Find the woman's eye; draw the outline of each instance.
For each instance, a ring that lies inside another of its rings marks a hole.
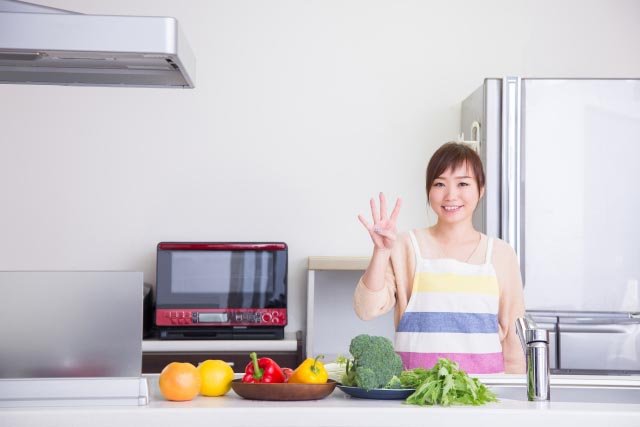
[[[440,182],[437,182],[432,185],[435,187],[444,187],[444,184]]]
[[[471,184],[464,182],[460,182],[459,185],[462,186],[468,186]]]

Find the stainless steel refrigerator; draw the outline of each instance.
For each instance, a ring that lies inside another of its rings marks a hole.
[[[486,233],[506,240],[516,249],[523,277],[526,308],[536,321],[551,332],[551,366],[554,371],[565,373],[640,373],[640,303],[638,293],[640,274],[640,79],[537,79],[508,77],[501,79],[489,79],[462,103],[461,128],[465,140],[474,142],[484,161],[487,174],[486,194],[474,216],[474,225]]]

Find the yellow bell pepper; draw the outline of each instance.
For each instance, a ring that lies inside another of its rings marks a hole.
[[[289,379],[287,383],[296,383],[315,384],[326,383],[328,379],[328,374],[322,363],[317,360],[325,356],[319,356],[314,359],[312,358],[308,358],[297,367]]]

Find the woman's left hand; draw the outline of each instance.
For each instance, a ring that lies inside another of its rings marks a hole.
[[[399,196],[390,217],[387,214],[386,198],[383,193],[380,193],[380,211],[378,212],[375,200],[371,198],[370,203],[372,216],[374,222],[372,226],[362,215],[358,215],[358,218],[368,231],[374,244],[375,248],[380,249],[391,250],[396,240],[396,221],[403,200]]]

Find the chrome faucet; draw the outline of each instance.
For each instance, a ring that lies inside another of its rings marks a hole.
[[[538,328],[535,322],[530,318],[526,316],[516,320],[516,331],[521,343],[526,359],[527,383],[527,395],[529,401],[545,401],[550,400],[550,379],[549,356],[549,332],[544,329]]]

